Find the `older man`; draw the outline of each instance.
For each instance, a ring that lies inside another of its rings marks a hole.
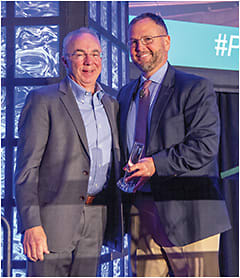
[[[217,158],[219,138],[219,117],[215,94],[209,81],[200,77],[178,71],[168,63],[168,52],[170,48],[170,38],[165,24],[161,17],[151,13],[147,13],[134,18],[129,27],[129,46],[132,60],[143,73],[138,79],[131,82],[121,89],[118,97],[120,105],[120,139],[124,160],[122,165],[126,164],[134,142],[142,143],[145,148],[145,154],[139,163],[128,165],[128,172],[133,173],[126,181],[138,180],[133,188],[133,193],[125,195],[126,211],[128,206],[130,211],[131,257],[133,275],[150,277],[155,276],[218,276],[218,259],[219,233],[229,230],[230,226],[225,204],[219,192]]]
[[[58,84],[47,86],[32,92],[28,96],[19,121],[19,137],[16,174],[15,178],[17,206],[20,218],[20,229],[24,236],[23,244],[25,252],[29,260],[28,267],[28,276],[96,276],[97,266],[105,231],[108,225],[108,239],[115,239],[113,228],[119,231],[118,223],[119,209],[118,197],[114,181],[119,177],[119,166],[120,154],[116,121],[118,109],[118,102],[105,93],[101,87],[96,81],[101,71],[102,52],[98,38],[95,33],[85,27],[68,34],[63,43],[63,55],[62,59],[67,71],[67,77]],[[111,217],[112,222],[107,222],[107,216]]]

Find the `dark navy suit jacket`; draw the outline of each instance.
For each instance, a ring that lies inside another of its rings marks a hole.
[[[163,81],[153,108],[146,148],[146,156],[152,156],[157,171],[150,180],[151,187],[162,225],[171,243],[177,246],[181,246],[227,230],[231,227],[228,216],[225,203],[219,190],[218,177],[217,155],[219,146],[219,137],[220,133],[219,116],[215,93],[210,82],[203,78],[178,71],[170,64]],[[137,90],[139,80],[134,80],[121,89],[118,96],[120,107],[120,145],[122,149],[123,165],[127,162],[128,155],[126,137],[126,123],[129,107],[133,97]]]

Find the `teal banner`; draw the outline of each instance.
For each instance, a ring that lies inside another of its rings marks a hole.
[[[169,52],[169,60],[171,64],[181,66],[203,68],[207,68],[229,70],[239,70],[239,28],[233,27],[187,22],[171,20],[165,20],[171,39],[171,48]]]

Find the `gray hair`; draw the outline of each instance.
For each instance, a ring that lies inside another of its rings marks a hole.
[[[75,30],[71,32],[66,35],[63,41],[63,45],[62,54],[64,57],[66,54],[66,50],[69,43],[72,39],[75,36],[79,36],[83,34],[89,34],[96,38],[100,45],[100,42],[98,36],[93,30],[86,27],[82,27],[79,29]]]

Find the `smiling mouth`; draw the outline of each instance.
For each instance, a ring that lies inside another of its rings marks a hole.
[[[81,70],[86,73],[91,73],[95,71],[93,70],[89,70],[83,69],[85,70]]]
[[[145,53],[147,52],[143,53],[138,53],[136,56],[138,60],[142,60],[141,59],[149,56],[152,54],[149,52]]]
[[[145,57],[149,55],[149,53],[144,53],[146,54],[137,55],[137,57],[142,58],[140,57]]]

